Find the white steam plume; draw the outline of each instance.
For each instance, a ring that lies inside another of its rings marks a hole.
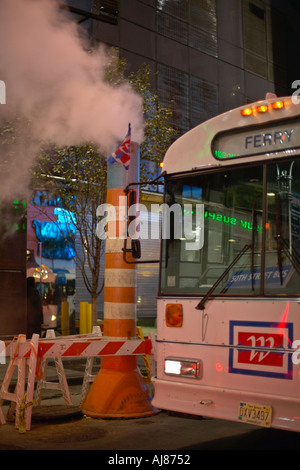
[[[33,132],[33,139],[25,146],[19,145],[16,149],[19,163],[12,174],[12,181],[5,181],[6,185],[20,185],[22,180],[21,176],[31,165],[35,156],[35,141],[39,139],[52,141],[59,145],[77,145],[83,142],[92,141],[99,145],[102,151],[109,156],[117,144],[126,134],[130,121],[133,141],[142,142],[143,136],[142,100],[126,83],[116,88],[104,81],[105,68],[110,60],[103,46],[91,54],[84,46],[76,24],[70,20],[59,10],[57,1],[51,0],[0,0],[0,80],[4,80],[6,87],[6,104],[0,104],[0,125],[17,114],[25,117],[31,121]],[[0,138],[0,157],[4,158],[1,149],[1,135]],[[0,194],[6,191],[3,185]]]

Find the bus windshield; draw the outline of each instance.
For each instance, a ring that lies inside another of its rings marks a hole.
[[[268,295],[275,296],[279,295],[300,296],[299,262],[300,256],[300,161],[285,160],[258,165],[217,169],[167,178],[166,183],[165,203],[169,209],[168,215],[169,231],[162,238],[162,251],[160,293],[174,295],[205,295],[227,270],[226,274],[214,290],[213,295]]]

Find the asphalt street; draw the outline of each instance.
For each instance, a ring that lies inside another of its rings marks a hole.
[[[82,414],[80,405],[85,361],[79,360],[71,360],[64,363],[65,370],[72,402],[72,406],[66,406],[60,390],[43,389],[41,405],[33,407],[31,430],[21,434],[12,421],[0,426],[0,450],[64,451],[85,450],[96,450],[101,451],[100,459],[113,459],[108,463],[121,464],[122,453],[137,455],[137,452],[150,452],[150,458],[143,463],[149,465],[153,456],[157,452],[168,456],[172,452],[179,455],[183,454],[195,458],[197,451],[208,450],[239,450],[243,449],[266,450],[291,450],[295,451],[300,449],[300,433],[293,433],[271,429],[264,429],[240,423],[211,419],[179,415],[160,410],[151,416],[131,419],[97,419],[88,417]],[[47,370],[47,380],[57,381],[57,375],[54,365],[49,364]],[[6,417],[9,402],[4,402],[2,409]],[[5,374],[5,366],[0,365],[0,374]],[[162,466],[162,462],[155,462],[158,466]],[[98,373],[96,364],[94,372]]]
[[[34,407],[31,426],[31,430],[21,434],[15,427],[13,422],[8,422],[4,425],[0,425],[0,450],[68,451],[81,450],[102,450],[101,457],[105,459],[111,458],[116,459],[116,451],[121,459],[124,451],[133,455],[138,451],[150,451],[150,457],[157,452],[168,455],[172,452],[192,456],[198,451],[207,450],[240,450],[244,449],[261,450],[300,450],[300,434],[259,428],[249,425],[218,420],[178,415],[161,411],[151,417],[130,419],[95,419],[83,415],[80,408],[81,390],[81,384],[70,385],[70,392],[73,405],[69,407],[65,405],[60,391],[44,390],[43,399],[40,406]],[[8,408],[7,403],[3,408],[4,414]]]

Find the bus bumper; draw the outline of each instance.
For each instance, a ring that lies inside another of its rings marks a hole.
[[[152,378],[152,382],[154,386],[154,397],[151,404],[158,409],[213,418],[239,422],[246,422],[240,415],[241,403],[254,404],[258,406],[264,406],[271,407],[272,412],[270,424],[260,424],[248,420],[247,424],[251,424],[291,431],[300,432],[300,398],[290,397],[282,397],[278,395],[269,396],[268,394],[240,390],[240,391],[229,389],[200,385],[196,383],[186,383],[156,378]]]

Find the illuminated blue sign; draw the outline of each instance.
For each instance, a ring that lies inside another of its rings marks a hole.
[[[74,258],[75,254],[74,244],[76,231],[74,214],[63,209],[55,208],[54,213],[58,217],[56,222],[33,220],[32,225],[35,230],[36,236],[42,244],[42,256],[46,258],[55,259],[70,259]]]

